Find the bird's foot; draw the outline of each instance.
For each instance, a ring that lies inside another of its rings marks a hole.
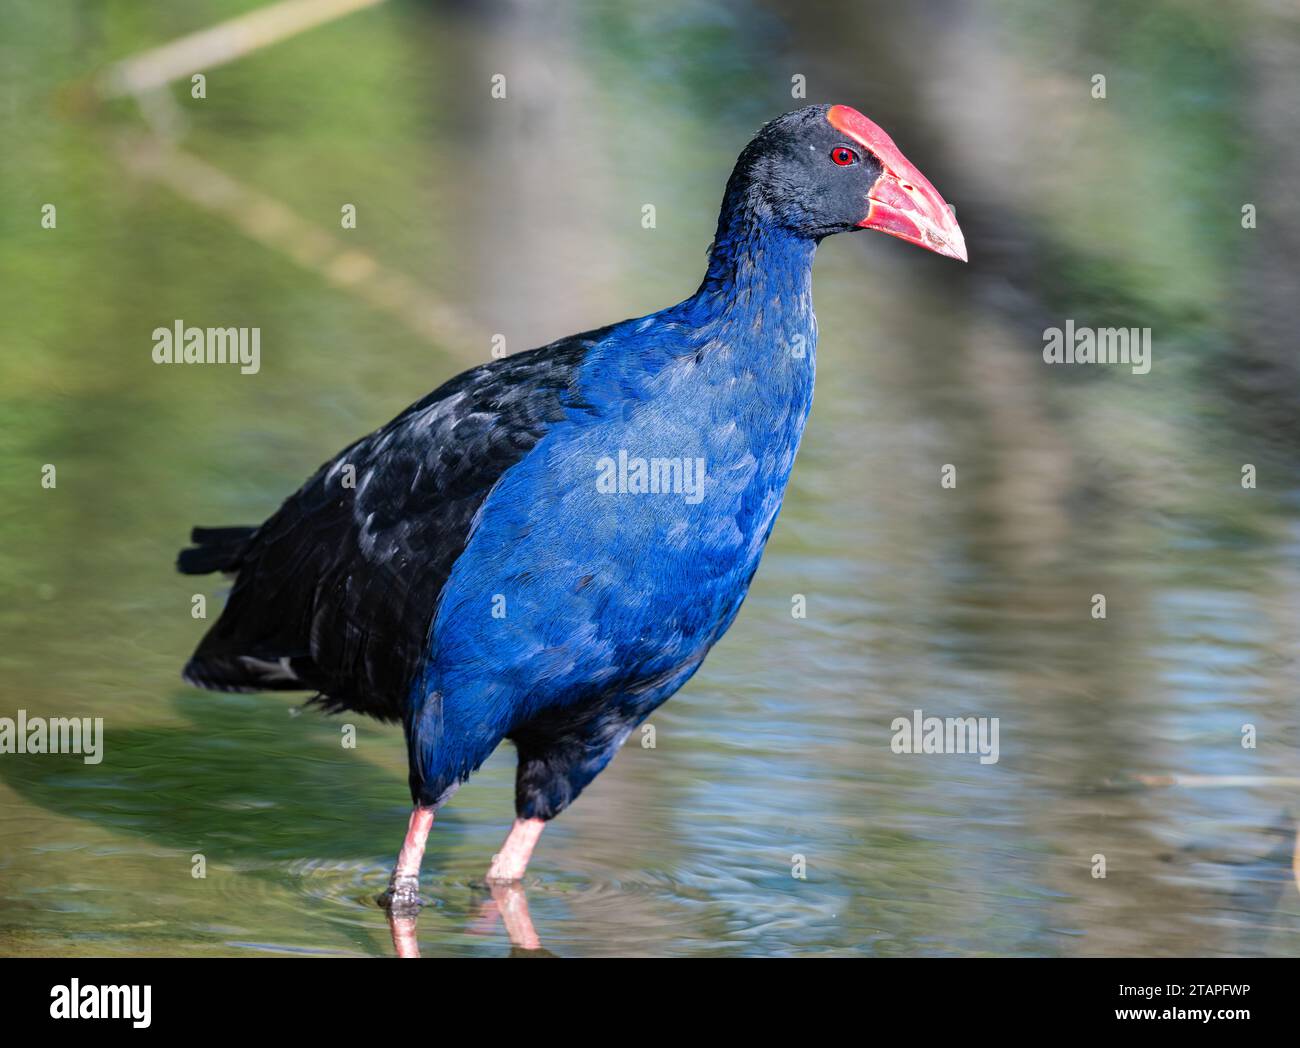
[[[419,875],[399,875],[395,873],[390,880],[387,890],[377,898],[378,904],[395,916],[416,916],[422,907],[419,891]]]

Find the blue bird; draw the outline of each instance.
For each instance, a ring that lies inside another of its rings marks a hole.
[[[236,576],[228,603],[187,664],[183,676],[195,686],[224,691],[311,690],[325,710],[354,710],[404,725],[414,810],[384,901],[394,912],[418,908],[419,869],[434,813],[506,738],[517,748],[516,821],[487,875],[492,882],[520,879],[544,825],[571,804],[642,721],[688,681],[737,615],[776,519],[812,400],[817,329],[811,295],[812,263],[822,237],[872,228],[965,262],[963,235],[944,200],[879,127],[850,107],[820,105],[792,111],[764,126],[742,152],[727,184],[705,277],[695,294],[674,306],[479,366],[459,375],[327,462],[260,527],[196,528],[177,565],[185,573],[229,572]]]

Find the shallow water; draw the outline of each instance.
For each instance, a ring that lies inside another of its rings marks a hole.
[[[729,164],[755,123],[788,107],[791,72],[809,75],[809,99],[853,102],[882,122],[959,211],[973,258],[965,268],[877,236],[825,243],[814,280],[821,331],[817,401],[780,521],[741,617],[689,685],[657,713],[575,806],[546,830],[523,891],[540,945],[557,955],[1294,954],[1300,946],[1296,827],[1300,769],[1297,387],[1267,320],[1294,293],[1295,272],[1268,264],[1296,224],[1276,181],[1296,135],[1249,118],[1282,97],[1299,28],[1263,5],[1225,34],[1213,13],[1164,6],[1127,27],[1066,5],[1049,21],[997,4],[980,21],[939,3],[847,22],[767,8],[668,5],[661,13],[474,18],[426,5],[388,3],[212,71],[201,104],[176,86],[177,147],[241,181],[234,211],[214,209],[130,165],[148,128],[129,101],[91,115],[66,102],[65,85],[106,63],[216,20],[232,5],[89,10],[30,7],[2,37],[6,140],[25,142],[2,173],[20,212],[4,216],[0,552],[0,715],[104,717],[105,758],[0,754],[0,954],[392,954],[389,927],[375,904],[406,822],[405,756],[398,729],[296,709],[299,697],[209,695],[181,685],[177,672],[204,627],[190,616],[192,594],[221,588],[171,572],[189,525],[257,522],[326,457],[463,367],[486,358],[494,332],[513,350],[672,302],[693,290]],[[513,755],[506,746],[442,812],[432,835],[416,937],[423,955],[503,955],[513,947],[481,878],[513,815]],[[1154,327],[1152,373],[1047,368],[1040,358],[1043,328],[1064,320]],[[175,321],[261,326],[259,374],[151,364],[151,330]],[[372,298],[259,212],[251,192],[273,200],[418,287],[418,301]],[[914,712],[999,718],[999,755],[893,753],[891,723]],[[1236,180],[1227,217],[1207,218],[1206,155]],[[1243,242],[1234,199],[1245,193],[1271,218]],[[922,34],[942,69],[915,69],[901,44]],[[506,68],[514,96],[493,110],[484,83]],[[1113,86],[1104,104],[1086,93],[1099,61]],[[31,219],[47,199],[60,204],[56,232]],[[358,204],[357,230],[334,229],[342,202]],[[40,488],[42,464],[57,464],[57,488]],[[641,228],[643,203],[657,204],[656,229]],[[1238,482],[1246,462],[1260,472],[1254,491]],[[944,464],[957,466],[957,488],[939,486]]]

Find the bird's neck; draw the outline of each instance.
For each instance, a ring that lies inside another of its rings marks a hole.
[[[722,209],[705,276],[693,300],[698,306],[709,312],[765,310],[776,304],[779,312],[806,309],[811,315],[811,273],[817,242],[809,238],[798,236],[783,227],[765,205],[754,196],[729,193]]]
[[[816,322],[812,306],[811,273],[817,242],[796,236],[753,206],[724,207],[703,283],[692,297],[671,310],[673,320],[690,333],[691,372],[698,380],[696,402],[707,419],[730,419],[734,430],[752,435],[754,446],[796,448],[811,405],[815,367]],[[786,465],[767,479],[782,484],[793,455],[776,457]]]

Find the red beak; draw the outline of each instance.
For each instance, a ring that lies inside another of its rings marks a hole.
[[[880,161],[884,169],[867,194],[868,210],[865,218],[857,224],[861,227],[875,229],[946,256],[967,262],[967,253],[963,235],[951,209],[927,179],[902,154],[892,140],[880,127],[851,107],[836,104],[828,110],[827,119],[836,129],[861,145]]]

